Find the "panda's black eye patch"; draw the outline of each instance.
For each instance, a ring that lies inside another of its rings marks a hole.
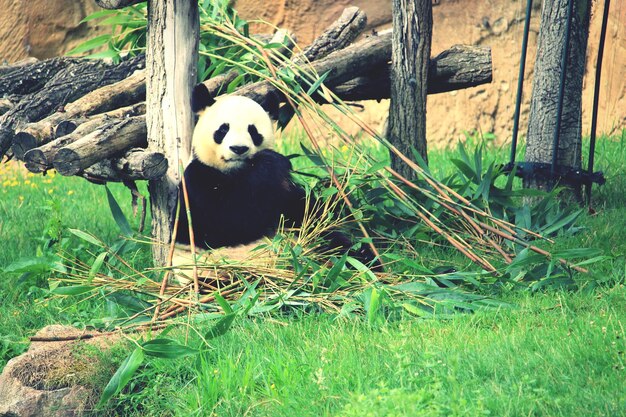
[[[250,135],[255,146],[260,146],[264,140],[263,136],[259,133],[255,125],[250,124],[248,127],[248,131]]]
[[[224,138],[228,132],[229,130],[229,124],[227,123],[223,123],[214,133],[214,139],[217,144],[221,144]]]

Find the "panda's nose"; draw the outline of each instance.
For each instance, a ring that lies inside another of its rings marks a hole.
[[[238,155],[242,155],[249,151],[249,147],[247,146],[230,146],[230,150],[236,154]]]

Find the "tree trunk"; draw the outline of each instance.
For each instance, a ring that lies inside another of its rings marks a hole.
[[[557,121],[557,110],[559,99],[559,90],[562,71],[561,63],[566,34],[568,0],[543,1],[542,14],[534,73],[525,159],[528,162],[545,163],[550,164],[553,158],[553,144]],[[581,168],[581,120],[582,88],[588,35],[591,4],[590,0],[574,0],[569,45],[569,56],[567,60],[561,123],[558,135],[557,165],[574,168]],[[531,176],[524,179],[524,186],[533,188],[548,189],[554,185],[555,181],[544,176]],[[580,191],[580,185],[572,184],[576,196]]]
[[[189,157],[193,127],[193,115],[190,104],[190,94],[196,82],[199,29],[198,1],[176,0],[161,0],[148,2],[148,30],[146,63],[147,67],[147,131],[150,149],[164,154],[169,162],[167,174],[160,179],[149,182],[152,216],[152,235],[157,244],[153,245],[153,254],[156,266],[165,264],[167,249],[166,244],[170,241],[172,226],[171,221],[176,202],[178,184],[180,180],[179,169],[179,158],[185,163]]]
[[[391,88],[391,98],[389,115],[388,140],[410,159],[414,147],[427,162],[426,133],[426,104],[432,28],[432,5],[431,0],[393,0],[393,28],[392,51]],[[414,172],[392,152],[392,168],[408,178],[414,178]]]

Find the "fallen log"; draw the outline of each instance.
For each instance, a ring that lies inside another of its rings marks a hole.
[[[374,68],[386,65],[391,57],[391,31],[385,31],[376,36],[371,36],[340,50],[333,52],[324,58],[311,62],[312,70],[319,74],[327,74],[324,83],[329,87],[333,87],[351,79],[362,75],[370,71]],[[244,86],[237,90],[237,94],[246,96],[262,104],[268,96],[275,95],[285,101],[284,97],[275,86],[268,81],[260,81],[249,85]],[[307,81],[301,81],[305,88],[315,82],[313,75],[309,73]]]
[[[168,162],[164,154],[140,148],[129,149],[122,157],[103,160],[98,162],[87,168],[79,175],[93,182],[103,183],[106,182],[119,182],[141,180],[153,180],[159,178],[164,175],[168,167]]]
[[[429,63],[428,94],[435,94],[468,88],[491,82],[492,81],[491,60],[491,52],[489,47],[483,47],[463,45],[456,45],[432,58]],[[373,99],[378,100],[390,97],[390,64],[355,78],[333,88],[333,92],[343,100],[348,101],[356,101]]]
[[[147,147],[147,132],[145,115],[131,117],[125,120],[110,122],[75,142],[69,144],[58,151],[53,160],[53,166],[59,173],[66,176],[75,175],[101,160],[113,157],[117,154],[133,147]]]
[[[391,32],[387,31],[362,40],[346,48],[332,53],[322,60],[313,61],[311,65],[317,74],[327,74],[324,84],[336,93],[340,99],[353,101],[374,99],[378,100],[390,97],[390,82]],[[431,59],[429,66],[429,81],[428,92],[431,94],[461,89],[492,82],[492,64],[490,47],[454,46]],[[235,92],[262,103],[268,95],[273,94],[285,101],[284,96],[270,82],[263,81],[241,87]],[[320,103],[328,102],[326,97],[316,94],[313,98]],[[315,80],[311,79],[301,82],[306,90]]]
[[[118,9],[139,3],[145,0],[96,0],[96,3],[101,7],[107,9]]]
[[[485,47],[463,46],[455,46],[433,58],[430,63],[429,83],[428,92],[432,94],[460,89],[491,82],[491,60],[490,49]],[[355,78],[331,89],[343,100],[354,101],[374,99],[378,100],[388,98],[390,94],[390,65],[386,63],[378,68],[371,68],[369,73],[363,76]],[[90,123],[80,130],[68,136],[28,152],[29,157],[25,157],[26,167],[33,172],[42,172],[50,168],[52,159],[61,148],[98,128],[100,123]],[[229,73],[204,82],[212,88],[211,93],[217,93],[219,89],[227,80],[237,75]],[[85,119],[79,119],[75,121],[65,121],[67,125],[76,125]],[[320,102],[326,101],[319,95],[315,98]],[[139,114],[145,110],[141,107],[135,114]],[[16,138],[14,142],[19,143],[21,139]],[[120,117],[111,113],[111,117]],[[58,131],[64,126],[57,126]]]
[[[343,49],[352,43],[363,31],[367,22],[367,15],[357,7],[352,6],[344,9],[340,17],[332,24],[318,37],[308,46],[304,49],[301,55],[294,58],[293,61],[297,66],[307,61],[319,60],[327,56],[332,52]]]
[[[79,58],[57,57],[48,60],[31,62],[27,61],[18,63],[14,65],[5,67],[0,67],[0,96],[13,95],[24,95],[33,93],[44,87],[47,82],[54,76],[62,70],[81,61]]]
[[[142,69],[146,65],[144,56],[138,56],[116,65],[94,60],[81,60],[68,66],[53,76],[44,86],[36,92],[25,96],[10,110],[0,117],[0,159],[11,146],[15,131],[28,123],[35,122],[40,120],[63,107],[66,103],[74,101],[88,93],[103,86],[114,83],[127,78],[138,69]]]
[[[56,139],[38,147],[30,148],[24,155],[25,168],[34,173],[44,172],[53,167],[53,160],[59,150],[77,141],[96,130],[108,122],[118,122],[125,118],[145,114],[145,102],[133,105],[89,117],[83,117],[69,121],[63,121],[55,128]],[[19,133],[14,140],[14,145],[20,141]],[[21,145],[26,147],[31,145]]]
[[[308,62],[323,58],[332,52],[345,47],[360,35],[364,28],[367,20],[366,14],[357,7],[347,7],[343,12],[339,19],[332,24],[306,48],[299,54],[293,57],[292,61],[296,65],[302,65]],[[224,93],[227,87],[239,74],[237,70],[232,70],[227,73],[216,76],[203,82],[211,96],[217,96]],[[269,42],[283,41],[276,38],[282,35],[279,29]]]
[[[0,101],[0,115],[1,115],[7,112],[12,108],[13,108],[14,104],[11,100],[5,98],[1,98]]]
[[[13,153],[21,161],[27,151],[42,145],[52,140],[56,134],[56,130],[62,122],[81,116],[86,116],[119,108],[137,103],[145,99],[146,86],[145,81],[145,69],[135,72],[127,78],[112,84],[107,85],[92,91],[75,101],[67,104],[62,109],[35,123],[30,123],[18,130],[13,143]],[[61,129],[70,127],[64,124]],[[113,114],[111,117],[120,117]]]
[[[38,58],[31,57],[26,58],[10,64],[4,62],[0,67],[0,77],[11,72],[17,68],[19,68],[39,62]]]

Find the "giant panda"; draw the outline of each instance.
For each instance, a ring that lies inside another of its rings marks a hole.
[[[273,150],[275,138],[272,121],[269,114],[277,110],[277,101],[269,100],[265,107],[245,96],[227,95],[212,98],[204,84],[200,84],[193,89],[191,105],[198,118],[192,137],[192,157],[184,172],[184,179],[187,192],[196,248],[207,249],[229,248],[226,256],[243,260],[252,248],[265,238],[271,237],[276,233],[282,218],[286,227],[297,227],[301,224],[306,211],[314,206],[314,200],[308,199],[304,190],[291,179],[292,166],[288,158]],[[180,211],[176,233],[177,246],[185,248],[190,243],[189,228],[181,182],[178,203]],[[328,247],[346,252],[350,250],[353,242],[342,233],[338,231],[328,234]],[[375,258],[368,248],[353,252],[364,263],[371,262]],[[173,265],[186,263],[184,254],[178,249]],[[186,256],[187,265],[191,258]]]

